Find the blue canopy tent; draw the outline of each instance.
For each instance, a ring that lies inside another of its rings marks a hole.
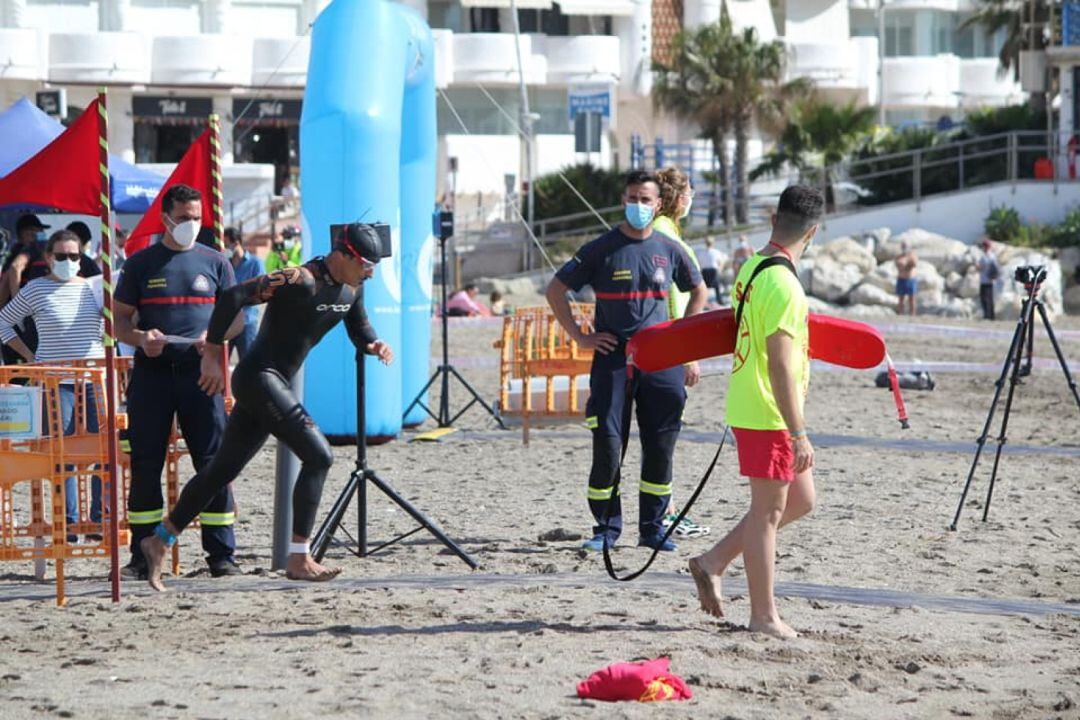
[[[7,175],[36,154],[64,131],[64,125],[46,114],[25,98],[21,98],[0,115],[0,136],[6,140],[0,146],[0,177]],[[113,210],[118,213],[143,213],[148,210],[166,180],[162,176],[139,168],[110,154],[111,201]]]

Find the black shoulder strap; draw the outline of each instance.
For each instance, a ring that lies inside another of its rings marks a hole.
[[[741,321],[743,310],[744,300],[748,295],[753,282],[757,277],[761,273],[768,268],[778,266],[784,266],[794,275],[798,277],[797,270],[791,261],[787,258],[779,255],[775,255],[767,258],[755,267],[742,291],[736,310],[736,332],[741,326]]]

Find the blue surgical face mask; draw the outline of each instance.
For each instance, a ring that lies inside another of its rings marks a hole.
[[[35,238],[38,243],[43,243],[47,242],[48,237],[46,232],[42,231],[36,231]]]
[[[637,230],[642,230],[649,226],[653,219],[654,215],[654,210],[652,206],[642,203],[627,203],[625,207],[625,216],[628,223]]]

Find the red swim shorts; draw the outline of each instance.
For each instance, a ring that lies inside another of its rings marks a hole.
[[[771,479],[786,482],[793,482],[795,478],[795,458],[788,430],[760,430],[737,428],[732,428],[735,436],[741,475],[751,478]]]

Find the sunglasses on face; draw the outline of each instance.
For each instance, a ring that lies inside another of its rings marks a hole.
[[[66,261],[64,260],[79,261],[81,254],[76,252],[70,253],[53,253],[53,257],[58,261]]]

